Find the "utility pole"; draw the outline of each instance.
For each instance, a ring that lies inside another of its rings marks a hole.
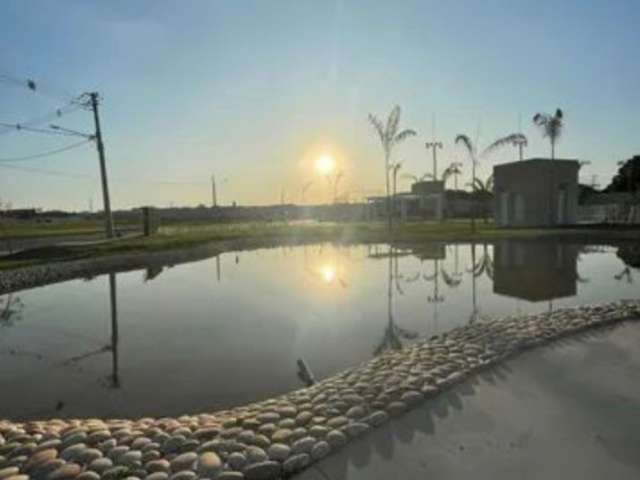
[[[95,134],[97,149],[99,157],[100,165],[104,210],[105,218],[106,234],[108,238],[114,238],[114,228],[110,202],[107,174],[105,160],[104,146],[102,136],[100,124],[98,107],[99,101],[99,96],[97,92],[88,93],[91,108],[93,112],[95,127]]]
[[[513,146],[517,146],[519,151],[519,161],[523,161],[523,150],[524,148],[527,144],[527,140],[524,138],[520,138],[518,139],[513,141]]]
[[[431,142],[427,142],[426,141],[425,146],[428,151],[431,148],[433,152],[433,177],[434,181],[437,181],[437,149],[441,149],[444,147],[443,146],[442,142],[433,140],[435,141]]]
[[[211,178],[212,198],[212,207],[217,207],[217,192],[216,188],[215,175],[212,174]]]

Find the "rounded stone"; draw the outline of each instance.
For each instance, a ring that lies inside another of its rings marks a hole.
[[[193,452],[189,452],[177,456],[170,462],[170,466],[172,471],[177,472],[183,470],[188,470],[192,468],[198,459],[198,455]]]
[[[346,412],[345,416],[349,418],[355,419],[363,417],[366,413],[365,409],[362,405],[357,405],[352,407]]]
[[[108,458],[99,458],[90,462],[87,468],[100,474],[101,473],[113,467],[113,461]]]
[[[325,441],[320,441],[314,445],[311,451],[311,455],[312,459],[317,460],[321,459],[325,457],[329,454],[331,449],[329,444]]]
[[[142,452],[135,450],[131,450],[126,452],[119,456],[116,460],[119,464],[127,466],[132,467],[141,462],[142,456]]]
[[[6,480],[29,480],[29,475],[24,474],[21,474],[12,476],[6,478]]]
[[[381,425],[389,419],[389,415],[385,412],[380,410],[374,412],[367,417],[365,421],[370,425],[376,427]]]
[[[35,468],[40,465],[50,460],[57,458],[59,452],[55,449],[52,448],[48,449],[42,450],[33,454],[25,466],[25,472]]]
[[[361,435],[365,432],[371,428],[365,423],[355,422],[346,426],[345,429],[346,433],[351,437],[356,437]]]
[[[341,447],[347,443],[347,437],[343,433],[338,430],[332,430],[326,435],[326,440],[332,447],[337,448]]]
[[[237,471],[224,471],[226,472],[221,472],[216,478],[216,480],[243,480],[245,475],[241,472]]]
[[[81,457],[84,452],[87,448],[84,443],[78,443],[68,447],[61,452],[60,455],[61,458],[66,461],[71,462]]]
[[[201,477],[206,478],[212,478],[221,470],[223,465],[222,461],[218,455],[214,452],[206,452],[201,454],[198,458],[198,472]]]
[[[402,413],[407,409],[407,405],[403,402],[399,401],[395,401],[390,403],[389,403],[387,407],[388,412],[392,415],[398,415]]]
[[[298,440],[292,444],[291,450],[293,454],[305,453],[309,453],[313,447],[316,441],[314,437],[309,436]]]
[[[156,471],[146,476],[144,480],[168,480],[169,477],[167,472],[161,471]]]
[[[282,468],[280,463],[273,461],[263,461],[249,466],[245,469],[244,473],[246,480],[274,480],[279,478]]]
[[[237,452],[233,452],[235,453],[230,454],[228,458],[227,457],[227,462],[230,467],[235,470],[242,470],[247,463],[247,458],[243,453]]]
[[[3,480],[12,476],[19,474],[19,468],[17,467],[6,467],[8,468],[4,468],[0,469],[0,480]]]
[[[284,473],[289,475],[300,471],[309,465],[311,460],[309,454],[303,453],[292,456],[285,461],[282,466]]]
[[[80,465],[73,463],[66,463],[60,467],[55,470],[51,472],[47,475],[46,480],[68,480],[73,479],[81,473],[82,469]]]
[[[281,462],[285,460],[290,456],[291,448],[287,445],[279,443],[274,443],[276,444],[271,445],[267,451],[268,457],[272,460],[279,461]]]
[[[327,423],[328,426],[334,429],[337,428],[341,427],[349,423],[349,419],[347,417],[343,416],[339,416],[337,417],[331,418]]]
[[[313,417],[313,413],[312,413],[308,411],[302,411],[295,417],[295,421],[296,425],[303,426],[309,423]]]
[[[258,463],[265,462],[268,458],[267,453],[262,448],[255,446],[249,446],[246,450],[246,456],[249,463]]]
[[[162,472],[166,473],[170,472],[171,467],[169,461],[165,459],[161,459],[155,460],[149,462],[145,464],[145,469],[151,473]]]
[[[418,403],[422,400],[423,400],[423,396],[420,392],[411,390],[404,392],[401,397],[401,401],[408,405],[414,405]]]
[[[170,479],[171,480],[194,480],[197,478],[197,474],[194,472],[190,470],[184,470],[175,473],[169,477]]]
[[[288,429],[280,429],[276,431],[275,431],[271,437],[271,440],[276,443],[282,443],[287,441],[290,437],[292,433],[292,430]]]
[[[76,478],[76,480],[100,480],[100,475],[97,473],[93,471],[88,470],[81,473]]]

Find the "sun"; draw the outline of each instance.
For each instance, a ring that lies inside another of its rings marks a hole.
[[[331,173],[335,168],[335,159],[330,155],[326,154],[319,157],[318,158],[315,163],[315,167],[317,172],[322,175],[327,175]]]
[[[333,282],[336,276],[336,270],[334,266],[329,264],[321,267],[320,271],[322,278],[325,283],[329,284]]]

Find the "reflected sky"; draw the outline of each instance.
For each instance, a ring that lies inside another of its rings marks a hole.
[[[467,323],[517,313],[542,312],[568,306],[638,297],[637,280],[640,272],[620,259],[616,248],[547,243],[505,242],[496,244],[457,245],[427,244],[415,247],[313,245],[224,254],[193,263],[102,276],[43,287],[0,297],[0,413],[13,419],[64,416],[157,416],[211,410],[278,394],[302,386],[297,375],[297,359],[303,359],[319,379],[369,359],[377,354]]]

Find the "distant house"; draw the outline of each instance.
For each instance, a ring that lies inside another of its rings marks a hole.
[[[0,217],[15,219],[22,220],[29,220],[37,217],[37,210],[30,208],[28,209],[20,209],[0,210]]]
[[[446,197],[444,191],[444,183],[441,181],[420,181],[412,184],[410,192],[399,192],[392,199],[392,204],[396,206],[394,214],[404,220],[411,219],[442,219],[446,206]],[[367,198],[368,219],[384,218],[386,215],[386,202],[387,200],[385,196],[375,196]]]
[[[578,178],[579,164],[578,160],[535,158],[498,165],[493,168],[495,200],[495,221],[500,226],[547,226],[576,224],[578,209]]]

